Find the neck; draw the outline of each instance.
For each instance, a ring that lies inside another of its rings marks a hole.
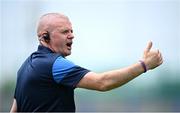
[[[44,46],[50,49],[54,52],[57,53],[55,50],[56,49],[52,49],[54,48],[50,45],[42,41],[40,41],[40,45]]]
[[[57,49],[55,49],[49,44],[43,41],[40,41],[40,45],[44,46],[50,49],[55,53],[57,53],[61,54],[62,57],[66,57],[65,56],[57,51],[55,50]]]

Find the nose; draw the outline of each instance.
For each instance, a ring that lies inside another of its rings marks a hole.
[[[69,39],[73,39],[74,37],[73,33],[69,33],[68,38]]]

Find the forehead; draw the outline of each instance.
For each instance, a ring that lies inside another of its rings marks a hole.
[[[55,19],[53,22],[53,26],[54,26],[59,29],[72,29],[72,25],[70,21],[67,19]]]
[[[65,26],[70,26],[68,27],[72,26],[70,21],[68,20],[70,19],[59,18],[55,18],[53,21],[54,26],[60,26],[58,27]]]

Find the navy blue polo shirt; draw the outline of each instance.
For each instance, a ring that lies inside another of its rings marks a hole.
[[[74,90],[79,81],[82,79],[85,74],[89,72],[90,71],[86,69],[76,65],[72,62],[63,57],[59,54],[52,52],[50,49],[40,45],[37,51],[31,54],[26,60],[20,68],[17,74],[17,80],[15,92],[14,97],[16,99],[17,103],[17,111],[20,112],[45,112],[43,111],[50,112],[75,112],[74,94]]]

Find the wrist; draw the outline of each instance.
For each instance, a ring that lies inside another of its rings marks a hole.
[[[143,60],[139,60],[139,61],[141,65],[144,70],[144,73],[148,71],[148,70],[147,66]]]

